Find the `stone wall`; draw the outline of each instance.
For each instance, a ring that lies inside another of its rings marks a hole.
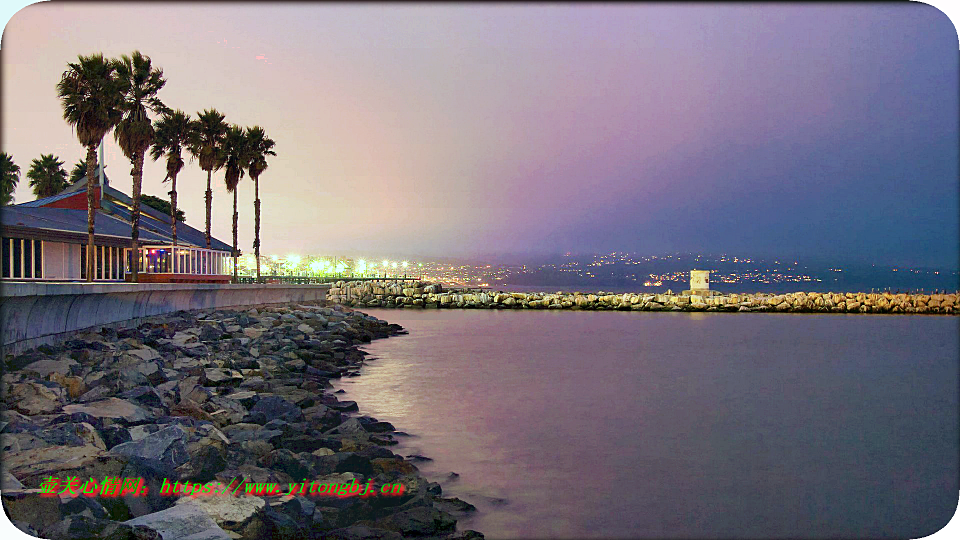
[[[3,283],[0,304],[0,327],[4,354],[12,354],[44,344],[56,343],[68,338],[78,331],[110,325],[125,326],[138,324],[143,318],[184,310],[277,304],[295,302],[312,302],[324,300],[329,285],[292,285],[284,284],[250,285],[228,284],[143,284],[121,283]]]
[[[339,281],[328,292],[328,302],[354,307],[524,309],[614,310],[629,311],[791,312],[826,313],[957,314],[960,310],[960,297],[957,293],[932,295],[879,293],[814,293],[762,294],[718,294],[703,296],[694,294],[608,293],[535,293],[478,291],[463,289],[445,289],[441,285],[415,281]]]

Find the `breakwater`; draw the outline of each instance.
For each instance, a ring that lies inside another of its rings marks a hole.
[[[721,294],[714,291],[708,294],[624,293],[563,293],[479,291],[469,289],[447,288],[440,284],[417,281],[339,281],[328,291],[327,302],[354,307],[414,308],[615,310],[629,311],[762,312],[928,314],[956,315],[960,310],[960,294],[949,294],[841,293],[800,292],[783,294]]]
[[[425,480],[411,460],[389,450],[404,435],[387,422],[359,414],[357,402],[338,399],[329,380],[357,375],[369,358],[358,345],[404,332],[401,327],[344,307],[292,304],[239,309],[208,309],[149,317],[134,328],[107,328],[79,334],[59,345],[45,345],[6,357],[0,386],[5,406],[0,416],[2,451],[2,502],[9,519],[28,535],[47,538],[178,539],[398,539],[412,536],[466,539],[483,538],[475,531],[456,531],[457,518],[475,509],[460,499],[442,497],[441,485]],[[292,489],[300,485],[376,485],[380,492],[348,497]],[[169,485],[227,486],[217,492],[172,496]]]

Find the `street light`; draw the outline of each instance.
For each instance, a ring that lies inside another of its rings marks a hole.
[[[299,265],[301,261],[301,257],[296,254],[292,254],[287,256],[287,261],[292,267],[292,271],[296,274]]]

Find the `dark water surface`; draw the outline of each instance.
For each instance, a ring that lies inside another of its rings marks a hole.
[[[442,482],[445,496],[459,496],[480,508],[477,516],[459,522],[458,529],[475,528],[490,538],[597,537],[922,537],[940,528],[955,514],[958,493],[958,317],[925,316],[511,311],[475,310],[368,310],[370,314],[404,326],[410,335],[376,341],[365,348],[375,358],[358,378],[344,379],[340,385],[369,414],[415,436],[393,450],[403,454],[421,453],[435,460],[419,466],[431,479]],[[451,470],[461,475],[455,482],[443,480]]]

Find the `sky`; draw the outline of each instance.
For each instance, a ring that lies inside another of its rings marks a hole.
[[[46,2],[21,9],[7,23],[0,46],[0,145],[25,172],[33,158],[53,152],[70,167],[85,154],[63,118],[55,87],[65,68],[81,54],[122,55],[139,49],[163,69],[168,82],[159,95],[167,105],[192,113],[214,107],[240,126],[261,125],[278,146],[261,181],[263,252],[356,256],[493,257],[621,251],[657,254],[677,251],[957,268],[960,240],[958,181],[958,36],[952,21],[938,9],[922,4],[496,4],[256,4]],[[179,204],[193,227],[203,228],[205,173],[190,160],[178,178]],[[214,174],[213,235],[230,242],[232,198],[224,189],[222,171]],[[104,148],[111,186],[131,193],[130,165],[110,135]],[[240,250],[253,252],[253,184],[247,178],[240,183]],[[166,196],[164,164],[148,160],[144,170],[143,193]],[[33,200],[27,180],[22,178],[15,201]]]

